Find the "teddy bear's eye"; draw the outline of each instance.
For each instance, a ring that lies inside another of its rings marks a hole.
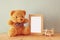
[[[17,19],[17,16],[16,17]]]

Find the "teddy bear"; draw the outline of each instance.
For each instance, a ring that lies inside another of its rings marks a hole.
[[[28,19],[25,18],[26,12],[25,10],[13,10],[12,12],[11,10],[10,16],[11,16],[9,21],[8,22],[9,26],[10,24],[10,29],[9,29],[8,34],[11,38],[12,37],[19,35],[26,35],[30,34],[30,27],[25,27],[24,24],[27,23],[28,23]]]

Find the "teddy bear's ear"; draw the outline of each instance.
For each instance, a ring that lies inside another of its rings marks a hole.
[[[10,15],[12,16],[13,15],[15,11],[13,10]]]

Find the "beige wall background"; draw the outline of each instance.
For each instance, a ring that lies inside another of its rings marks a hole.
[[[11,10],[19,9],[23,9],[26,10],[27,14],[26,12],[27,15],[26,16],[27,18],[29,14],[38,13],[45,15],[44,16],[44,28],[48,28],[49,29],[54,28],[55,30],[55,32],[60,32],[60,0],[0,0],[0,33],[7,32],[9,28],[8,24],[7,23],[7,22],[9,18],[9,14]]]

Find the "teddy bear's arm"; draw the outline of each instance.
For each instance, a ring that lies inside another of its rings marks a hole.
[[[25,23],[29,22],[29,20],[27,19],[25,19],[24,22]]]
[[[10,19],[8,22],[9,25],[13,25],[14,24]]]

